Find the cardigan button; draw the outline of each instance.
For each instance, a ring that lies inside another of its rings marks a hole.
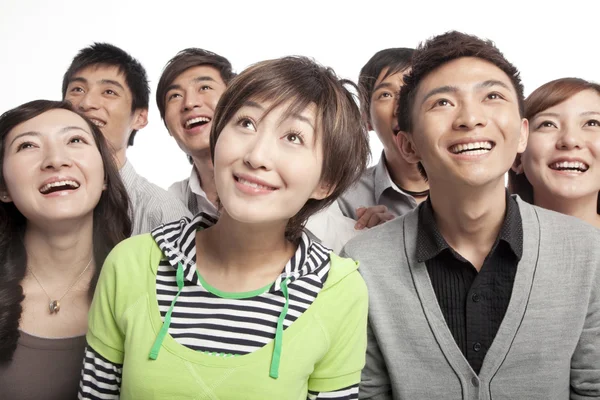
[[[472,298],[473,303],[474,302],[478,302],[480,301],[480,297],[477,293],[473,293],[471,298]]]
[[[471,382],[474,387],[478,387],[479,385],[479,381],[477,377],[472,377]]]

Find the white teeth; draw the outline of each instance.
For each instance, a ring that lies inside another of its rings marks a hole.
[[[185,127],[188,128],[193,124],[201,122],[206,122],[206,123],[210,122],[211,119],[207,117],[195,117],[197,118],[193,118],[185,122]]]
[[[485,141],[480,142],[474,142],[466,144],[457,144],[451,147],[450,150],[452,153],[457,154],[467,152],[474,155],[484,154],[488,152],[492,149],[493,145],[491,142]]]
[[[46,184],[39,190],[43,193],[44,193],[48,192],[51,188],[56,187],[64,186],[68,186],[75,189],[79,188],[80,184],[76,182],[71,180],[66,180],[62,181],[58,181]]]
[[[98,120],[91,118],[93,119],[90,119],[93,124],[99,127],[101,127],[105,126],[105,123],[102,122]]]
[[[586,172],[589,167],[588,165],[582,162],[576,161],[568,162],[570,161],[565,161],[561,162],[556,162],[550,165],[550,168],[557,170],[574,170],[582,172]]]
[[[274,190],[274,188],[257,184],[258,183],[248,181],[242,178],[238,178],[240,177],[237,178],[239,182],[247,186],[248,186],[259,189]]]

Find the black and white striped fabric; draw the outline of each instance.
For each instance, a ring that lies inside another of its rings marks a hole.
[[[156,290],[162,321],[178,291],[176,280],[177,267],[181,262],[184,272],[184,286],[174,307],[168,332],[179,343],[189,348],[218,356],[227,356],[248,354],[264,346],[275,337],[277,320],[285,303],[285,298],[281,291],[281,282],[288,280],[289,309],[284,322],[284,329],[290,326],[313,302],[322,288],[330,268],[329,259],[330,250],[303,233],[297,251],[284,267],[282,273],[268,290],[254,297],[238,299],[223,298],[211,293],[202,286],[196,271],[195,231],[213,226],[216,221],[214,217],[201,213],[192,220],[186,219],[158,227],[151,233],[165,256],[158,265]],[[114,392],[115,385],[120,386],[120,365],[112,365],[88,347],[79,395],[79,399],[115,399]],[[358,384],[332,392],[309,392],[307,400],[329,399],[340,400],[358,399]],[[94,357],[98,358],[98,363],[94,362]]]
[[[329,249],[313,241],[303,232],[298,248],[270,289],[259,295],[249,298],[235,299],[218,297],[203,287],[196,272],[195,231],[212,225],[214,220],[208,215],[200,214],[190,223],[182,229],[178,226],[166,226],[153,232],[153,236],[166,257],[159,263],[157,275],[157,295],[161,316],[163,320],[178,290],[176,280],[176,270],[179,262],[183,265],[185,285],[171,315],[169,334],[180,343],[194,350],[227,355],[244,355],[263,347],[275,337],[277,320],[286,301],[280,288],[282,281],[288,277],[289,310],[284,321],[284,329],[290,326],[313,302],[323,286],[329,271]],[[177,243],[176,237],[191,239]],[[173,236],[173,231],[179,231],[177,235]]]

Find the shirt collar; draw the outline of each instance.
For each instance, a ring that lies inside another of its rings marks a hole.
[[[199,229],[208,228],[217,222],[216,218],[208,214],[201,212],[192,219],[184,218],[179,221],[159,226],[152,231],[152,236],[171,266],[176,270],[180,262],[184,270],[184,279],[194,284],[198,284],[198,278],[196,272],[196,257],[195,232]],[[330,249],[311,239],[304,230],[301,235],[298,247],[291,259],[287,262],[282,272],[277,278],[270,290],[271,292],[280,290],[282,282],[287,278],[289,284],[302,276],[316,272],[320,268],[328,264]]]
[[[137,176],[137,174],[132,164],[131,164],[127,159],[122,167],[119,171],[121,178],[123,181],[126,187],[130,187],[131,185],[135,180]]]
[[[417,237],[417,261],[424,262],[433,258],[446,249],[451,249],[439,230],[434,215],[430,199],[428,199],[421,204],[418,211],[419,215]],[[515,198],[506,192],[506,202],[507,206],[504,220],[493,248],[495,248],[497,244],[500,240],[507,243],[519,262],[523,252],[523,232],[522,219],[520,214],[518,205]]]
[[[195,194],[207,199],[206,192],[202,189],[198,175],[198,174],[194,166],[192,166],[192,170],[190,176],[189,183],[191,191]]]
[[[382,152],[380,159],[378,163],[375,167],[374,176],[374,185],[375,197],[377,204],[381,203],[380,199],[383,193],[390,188],[399,193],[407,197],[412,198],[412,197],[399,188],[392,180],[386,165],[386,161],[384,152]]]

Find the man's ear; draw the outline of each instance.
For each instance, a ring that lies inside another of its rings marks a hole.
[[[403,157],[407,162],[415,164],[421,161],[421,158],[417,148],[415,146],[412,137],[408,132],[400,131],[395,137],[395,142],[398,149]]]
[[[373,129],[370,119],[370,116],[362,112],[361,115],[362,120],[365,125],[366,126],[368,131],[372,131]]]
[[[517,155],[510,169],[518,175],[523,173],[525,171],[524,170],[521,158],[521,154],[517,154]]]
[[[145,127],[148,123],[148,109],[137,109],[134,113],[134,119],[133,123],[132,130],[139,130]]]
[[[527,119],[523,118],[521,122],[521,126],[519,139],[517,153],[523,153],[526,149],[528,141],[529,131],[529,123]]]

